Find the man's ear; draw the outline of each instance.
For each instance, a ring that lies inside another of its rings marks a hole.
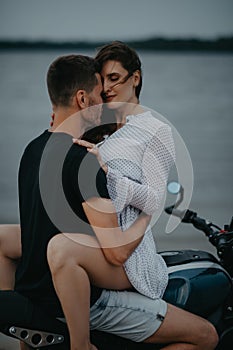
[[[84,109],[88,107],[88,105],[89,99],[87,94],[85,90],[78,90],[75,97],[76,97],[76,102],[78,105],[80,109]]]
[[[139,85],[141,77],[141,74],[139,70],[137,70],[133,73],[133,77],[134,87],[137,87]]]

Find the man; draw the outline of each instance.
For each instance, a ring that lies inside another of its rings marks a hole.
[[[81,207],[81,194],[73,191],[72,183],[78,180],[78,167],[87,152],[80,147],[72,146],[72,136],[80,137],[89,126],[100,122],[98,113],[93,114],[84,112],[88,107],[102,103],[101,95],[102,87],[100,76],[97,72],[94,60],[84,56],[71,55],[69,56],[61,57],[51,64],[47,76],[48,90],[55,114],[54,123],[51,129],[46,131],[34,140],[26,147],[20,163],[19,174],[19,198],[20,220],[22,240],[22,257],[16,272],[15,290],[24,295],[29,297],[44,308],[47,303],[51,309],[51,300],[57,300],[53,287],[47,263],[46,252],[48,242],[56,234],[65,229],[71,232],[79,226],[83,226],[85,221],[85,215]],[[59,189],[63,187],[67,201],[71,208],[66,219],[66,215]],[[69,214],[73,211],[77,214],[77,218],[82,217],[72,226],[72,219]],[[98,166],[97,161],[93,158],[94,165]],[[61,217],[61,228],[58,221]],[[65,159],[60,159],[63,154]]]
[[[85,232],[89,234],[93,234],[82,206],[85,199],[97,196],[93,178],[83,183],[83,189],[78,188],[78,173],[87,154],[85,149],[72,144],[72,137],[80,137],[88,127],[99,123],[99,110],[94,109],[95,113],[86,113],[86,108],[101,103],[102,84],[93,59],[82,56],[71,55],[59,58],[53,62],[48,71],[47,80],[49,93],[55,115],[53,127],[50,131],[46,131],[27,146],[21,160],[19,174],[19,194],[22,246],[22,257],[16,273],[15,291],[29,298],[52,316],[61,317],[62,313],[58,299],[55,293],[47,262],[46,254],[48,242],[59,232]],[[166,338],[166,330],[174,328],[174,319],[167,314],[165,320],[154,312],[154,301],[136,293],[130,293],[108,291],[108,302],[111,301],[110,309],[105,304],[105,314],[104,327],[110,332],[134,337],[136,333],[141,335],[137,338],[150,342],[171,342],[170,349],[181,349],[180,343],[183,338],[183,349],[212,349],[217,340],[216,331],[205,321],[200,321],[197,328],[189,335],[180,331],[175,337],[176,329],[170,338]],[[100,329],[102,311],[103,299],[107,295],[97,288],[92,288],[91,299],[91,318],[95,329]],[[97,175],[96,185],[99,196],[107,198],[106,181],[103,171],[98,171],[99,166],[94,156],[90,155],[88,159],[88,179],[92,173]],[[122,306],[119,312],[119,305],[123,305],[127,313],[122,317]],[[154,332],[159,326],[159,330]]]
[[[95,62],[92,58],[79,55],[70,55],[59,58],[52,63],[47,74],[48,89],[55,115],[53,128],[47,130],[34,140],[26,147],[20,163],[19,176],[19,197],[22,255],[18,243],[19,229],[17,228],[10,240],[8,233],[6,259],[21,257],[16,273],[15,286],[15,291],[28,298],[52,316],[63,316],[58,298],[55,293],[46,257],[47,245],[50,239],[55,235],[65,229],[69,232],[80,227],[91,231],[81,204],[83,200],[79,190],[73,191],[73,185],[78,179],[78,167],[87,153],[84,148],[73,145],[72,137],[80,137],[87,129],[100,123],[100,108],[94,108],[93,113],[84,113],[89,106],[101,104],[102,83]],[[60,186],[64,188],[64,192],[70,209],[66,220],[63,214],[63,205],[58,199]],[[98,173],[98,191],[106,191],[104,171]],[[89,170],[99,169],[99,164],[93,155],[89,163]],[[98,299],[101,290],[93,288],[91,298],[92,303]],[[13,278],[4,281],[3,289],[13,289]],[[60,163],[62,153],[64,156],[64,170],[59,178],[57,171],[63,164]],[[77,214],[78,219],[72,227],[72,212]],[[46,185],[48,201],[44,198],[43,189]],[[6,293],[1,292],[3,306],[6,300]],[[95,186],[86,185],[88,190],[95,190]],[[59,218],[62,214],[62,227],[59,227]],[[2,313],[0,322],[4,322],[4,313]],[[57,218],[53,218],[53,212],[58,213]],[[48,207],[52,204],[52,212]],[[58,131],[57,127],[62,125]],[[76,132],[72,133],[75,127]]]

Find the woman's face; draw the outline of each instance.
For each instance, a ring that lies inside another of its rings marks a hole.
[[[132,75],[122,66],[120,62],[111,60],[105,62],[102,68],[101,75],[103,83],[104,100],[108,105],[109,108],[117,108],[119,102],[123,103],[127,102],[128,103],[138,103],[138,100],[135,94],[135,87],[139,84],[140,80],[140,71],[135,71]],[[118,104],[113,105],[116,101]]]

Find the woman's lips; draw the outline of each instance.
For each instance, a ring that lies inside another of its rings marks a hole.
[[[116,95],[108,95],[110,96],[105,96],[106,103],[107,102],[111,102],[114,98]]]

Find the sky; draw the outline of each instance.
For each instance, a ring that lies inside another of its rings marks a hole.
[[[233,0],[117,0],[113,1],[109,0],[0,0],[0,39],[51,39],[56,41],[71,40],[121,40],[140,39],[157,36],[174,37],[181,37],[213,38],[233,35]]]

